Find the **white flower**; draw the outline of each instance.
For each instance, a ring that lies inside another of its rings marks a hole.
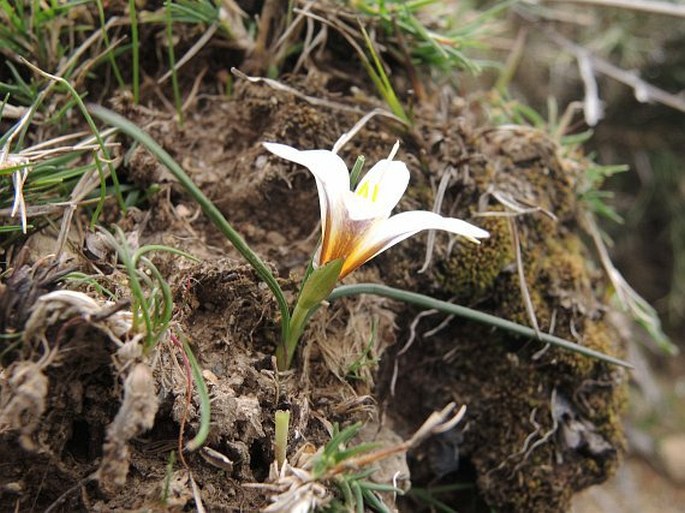
[[[384,159],[375,164],[359,183],[354,191],[350,191],[350,176],[344,161],[336,154],[327,150],[317,150],[301,151],[286,145],[274,143],[264,143],[265,148],[280,157],[307,167],[315,177],[318,189],[322,224],[322,241],[314,261],[319,266],[337,259],[344,259],[340,279],[383,251],[420,231],[431,229],[442,230],[462,236],[473,242],[478,243],[477,239],[489,237],[488,232],[459,219],[444,217],[430,211],[411,211],[390,215],[406,190],[409,180],[409,171],[403,162],[391,160],[399,147],[396,143],[388,159]]]

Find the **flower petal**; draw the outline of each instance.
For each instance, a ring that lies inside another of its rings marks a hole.
[[[350,188],[349,177],[349,172],[345,163],[337,154],[327,150],[308,150],[302,151],[283,144],[266,142],[262,145],[269,151],[280,157],[307,167],[314,176],[324,184],[328,188],[339,191],[348,191]]]
[[[307,167],[316,179],[322,224],[322,245],[324,249],[328,246],[330,233],[334,230],[338,220],[347,218],[347,214],[344,200],[345,196],[350,194],[349,172],[343,160],[336,154],[327,150],[310,150],[302,151],[283,144],[264,142],[264,147],[271,152],[280,157]]]
[[[403,162],[384,159],[377,162],[363,178],[355,189],[354,195],[348,196],[346,203],[350,216],[354,219],[368,219],[376,217],[387,217],[399,201],[406,190],[410,176],[408,168]]]
[[[465,221],[454,218],[447,218],[435,213],[427,211],[410,211],[397,214],[384,221],[379,222],[369,230],[364,238],[358,244],[355,249],[347,258],[341,272],[342,277],[385,250],[413,235],[423,230],[432,229],[442,230],[462,236],[473,242],[478,243],[478,239],[489,237],[489,233]]]

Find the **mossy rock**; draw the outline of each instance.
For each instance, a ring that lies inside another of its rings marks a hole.
[[[451,480],[474,479],[487,505],[497,511],[535,513],[566,510],[575,492],[606,479],[615,469],[624,446],[619,417],[624,404],[626,379],[623,370],[598,361],[456,318],[422,340],[421,333],[439,325],[442,320],[422,322],[417,329],[417,339],[407,353],[400,356],[396,395],[385,398],[393,416],[415,427],[425,416],[452,400],[468,406],[458,439],[460,468],[472,471],[450,474],[440,482],[448,485]],[[614,356],[622,351],[618,337],[606,320],[602,292],[606,285],[583,242],[579,215],[583,208],[574,191],[583,165],[562,159],[560,149],[548,136],[532,128],[506,129],[470,127],[461,120],[461,131],[470,164],[468,174],[448,188],[440,211],[466,219],[491,231],[491,238],[476,246],[466,242],[450,247],[446,238],[438,238],[430,267],[420,276],[410,270],[424,254],[414,245],[404,245],[380,263],[384,278],[392,284],[448,298],[522,324],[530,325],[531,310],[526,305],[519,272],[523,272],[527,296],[540,329]],[[429,456],[435,453],[435,444],[414,454],[413,476],[419,480],[435,479],[440,467]],[[428,208],[434,200],[424,193],[441,179],[426,170],[418,180],[422,193],[410,196]],[[400,315],[407,331],[418,312],[409,307]],[[515,240],[519,243],[521,270],[517,263]]]

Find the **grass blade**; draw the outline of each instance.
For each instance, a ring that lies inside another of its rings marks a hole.
[[[166,34],[168,49],[168,56],[171,76],[174,101],[177,113],[179,126],[183,126],[183,117],[182,100],[179,87],[173,38],[173,27],[171,11],[171,2],[167,0],[165,9],[166,13]]]
[[[139,59],[139,39],[136,6],[135,0],[129,0],[129,14],[131,27],[132,47],[132,80],[133,98],[134,104],[138,104],[140,96],[140,72],[139,68],[140,64]]]

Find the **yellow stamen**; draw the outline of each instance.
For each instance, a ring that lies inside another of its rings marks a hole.
[[[355,193],[359,196],[369,200],[369,181],[362,183]],[[371,196],[371,201],[375,203],[377,201],[379,192],[379,184],[377,183],[373,185],[373,190]]]

